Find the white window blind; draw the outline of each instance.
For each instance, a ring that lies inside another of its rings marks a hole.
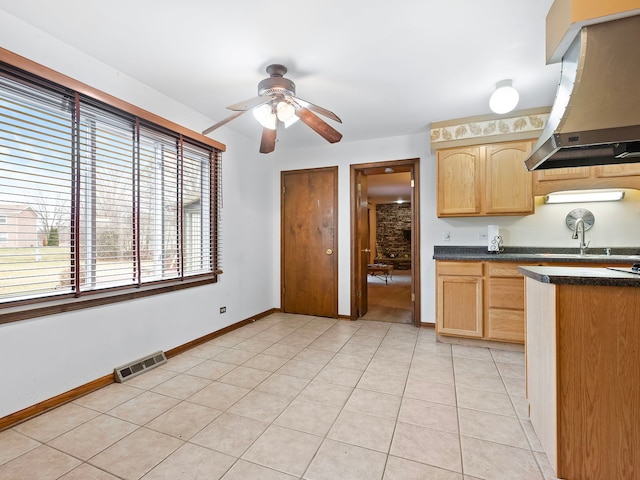
[[[220,267],[218,243],[220,198],[220,153],[213,148],[92,99],[5,66],[0,71],[0,217],[7,220],[0,224],[0,305],[58,295],[78,295],[113,288],[136,288],[146,284],[178,281],[187,277],[206,276],[215,277]]]

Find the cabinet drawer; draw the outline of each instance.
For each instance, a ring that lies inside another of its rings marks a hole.
[[[494,308],[489,308],[488,313],[486,331],[487,339],[523,343],[525,338],[524,321],[524,311],[520,310],[506,310]]]
[[[514,277],[519,278],[523,276],[518,270],[519,263],[490,262],[487,262],[487,272],[490,277]]]
[[[480,262],[473,262],[437,261],[437,275],[478,276],[483,276],[483,264]]]
[[[487,304],[488,308],[496,308],[524,310],[525,306],[525,297],[524,277],[519,278],[489,278],[488,285]]]

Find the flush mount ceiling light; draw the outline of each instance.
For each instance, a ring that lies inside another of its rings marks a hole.
[[[496,85],[496,89],[490,97],[489,106],[494,113],[501,114],[507,113],[513,110],[517,106],[519,99],[519,95],[516,89],[512,85],[512,80],[508,79],[500,81]]]
[[[598,202],[607,201],[618,201],[624,199],[624,191],[620,190],[598,190],[594,191],[573,191],[559,192],[550,194],[545,197],[545,203],[549,204],[560,203]]]

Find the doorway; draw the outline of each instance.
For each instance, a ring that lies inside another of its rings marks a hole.
[[[351,319],[367,319],[421,325],[420,309],[419,238],[419,158],[354,165],[351,166],[351,246],[352,250],[351,273]],[[404,210],[402,221],[392,222],[396,240],[381,239],[376,214],[385,210]],[[388,196],[398,194],[398,181],[399,177],[406,178],[408,203],[396,204],[396,200]],[[376,183],[385,186],[387,198],[369,198],[369,190],[374,191]],[[384,265],[391,266],[391,271],[379,270],[372,266]],[[385,203],[389,208],[380,208]],[[399,234],[404,240],[397,240]]]

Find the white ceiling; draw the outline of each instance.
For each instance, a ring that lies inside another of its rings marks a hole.
[[[496,82],[510,77],[520,93],[519,109],[552,105],[559,79],[560,65],[544,65],[544,20],[552,0],[330,0],[319,1],[281,0],[179,0],[0,0],[2,9],[211,118],[211,125],[232,113],[224,107],[257,95],[257,83],[268,76],[264,69],[269,63],[282,63],[290,69],[287,77],[295,82],[299,97],[336,112],[344,122],[340,124],[327,120],[343,134],[343,142],[427,132],[430,122],[489,113],[488,100]],[[326,141],[300,122],[279,133],[277,149],[318,145]],[[251,115],[245,115],[224,126],[255,141],[258,150],[260,129]]]

